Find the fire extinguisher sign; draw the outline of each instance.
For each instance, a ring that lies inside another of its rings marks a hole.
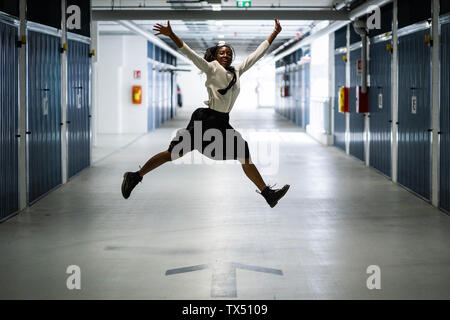
[[[357,74],[360,75],[362,74],[362,62],[359,58],[359,60],[357,60]]]
[[[141,71],[139,70],[134,70],[134,79],[141,79]]]

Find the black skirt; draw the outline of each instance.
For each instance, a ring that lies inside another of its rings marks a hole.
[[[199,108],[194,111],[186,128],[179,129],[176,135],[169,145],[168,151],[172,153],[176,154],[180,157],[191,151],[196,150],[209,158],[216,160],[226,160],[249,159],[250,155],[247,141],[244,140],[240,133],[233,128],[229,123],[229,113],[224,113],[208,108]],[[173,156],[171,158],[178,158]]]

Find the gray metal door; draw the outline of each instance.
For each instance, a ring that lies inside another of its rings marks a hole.
[[[345,114],[339,112],[339,87],[345,86],[346,80],[345,63],[343,59],[345,54],[335,54],[335,79],[334,118],[334,145],[345,151],[345,137],[346,125]]]
[[[430,48],[424,41],[425,35],[429,34],[430,30],[422,30],[399,37],[398,57],[399,71],[398,79],[399,87],[399,93],[398,102],[399,106],[398,117],[398,179],[399,183],[426,199],[430,199],[430,139],[431,135],[430,128],[431,98],[430,81]]]
[[[391,53],[385,49],[390,40],[371,44],[370,49],[370,59],[369,63],[370,77],[369,103],[370,109],[370,165],[389,177],[391,177],[391,132],[392,126],[391,91]]]
[[[89,44],[73,40],[69,40],[68,45],[67,64],[68,68],[67,81],[67,107],[68,163],[68,176],[69,178],[90,165],[90,93],[90,60],[89,56],[90,48]]]
[[[16,46],[17,34],[18,36],[17,27],[5,22],[0,21],[0,121],[0,221],[2,221],[11,215],[18,211],[18,139],[16,136],[18,128],[18,50]]]
[[[61,120],[61,78],[60,37],[33,31],[28,31],[28,101],[27,124],[28,138],[27,142],[28,164],[28,204],[33,202],[55,187],[62,183],[61,174],[61,136],[60,132]]]
[[[441,26],[441,68],[440,82],[441,86],[440,91],[440,129],[441,133],[440,138],[440,180],[439,207],[450,213],[450,95],[449,91],[450,75],[450,63],[449,59],[450,55],[450,21]]]
[[[310,63],[306,63],[308,64],[305,64],[304,75],[304,88],[305,86],[304,93],[304,101],[305,115],[304,128],[306,131],[306,127],[310,122],[310,67],[311,67]]]
[[[365,160],[364,145],[364,141],[365,119],[364,114],[356,113],[356,86],[361,85],[361,76],[357,70],[357,61],[361,59],[361,49],[360,48],[353,50],[350,54],[350,79],[349,98],[350,120],[350,154],[363,161]]]
[[[303,72],[302,68],[298,68],[300,69],[296,71],[296,79],[297,77],[296,86],[296,112],[297,116],[296,119],[296,123],[299,127],[303,127],[303,115],[302,111],[303,105],[303,81],[302,76]]]

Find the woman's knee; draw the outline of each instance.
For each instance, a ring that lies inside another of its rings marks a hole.
[[[239,158],[238,156],[237,160],[243,165],[246,165],[253,164],[251,158],[249,157],[243,158]]]

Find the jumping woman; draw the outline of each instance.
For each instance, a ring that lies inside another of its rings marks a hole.
[[[256,167],[251,160],[247,142],[242,137],[229,123],[229,114],[240,91],[240,76],[258,61],[265,53],[275,38],[282,29],[277,18],[275,21],[275,28],[271,35],[248,57],[242,63],[236,67],[231,66],[234,55],[233,49],[230,45],[222,43],[207,49],[203,58],[197,54],[173,32],[169,20],[166,26],[156,24],[153,30],[159,32],[155,35],[164,35],[170,37],[182,53],[186,56],[202,71],[206,74],[207,79],[205,84],[210,100],[205,102],[208,108],[199,108],[194,111],[186,128],[178,130],[176,136],[171,142],[167,150],[159,153],[150,158],[138,172],[125,172],[122,187],[123,198],[127,199],[136,185],[142,181],[144,175],[163,164],[177,159],[189,152],[195,150],[214,160],[238,160],[242,165],[243,170],[246,175],[257,187],[262,195],[270,206],[274,207],[289,189],[289,184],[278,190],[266,185]]]

